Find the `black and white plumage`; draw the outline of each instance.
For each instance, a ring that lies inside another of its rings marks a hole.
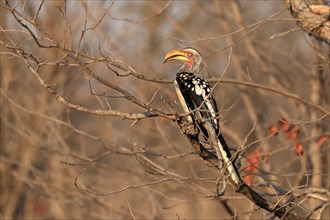
[[[220,133],[219,132],[219,128],[218,111],[216,103],[211,93],[213,89],[206,80],[199,77],[194,74],[186,72],[179,72],[176,77],[175,84],[177,93],[182,95],[183,99],[180,99],[182,106],[186,106],[185,112],[192,112],[195,117],[193,118],[198,119],[196,118],[203,119],[205,123],[206,121],[210,122],[215,130],[216,134]],[[202,130],[203,134],[207,137],[207,132]],[[197,114],[199,114],[197,118]]]
[[[171,60],[179,60],[184,62],[176,76],[175,85],[176,91],[181,104],[186,113],[190,113],[189,119],[198,126],[206,139],[208,139],[209,135],[204,123],[210,123],[217,137],[217,149],[215,149],[220,160],[222,159],[232,180],[237,184],[241,184],[241,179],[237,169],[231,160],[231,154],[225,140],[220,132],[219,119],[219,115],[216,102],[212,95],[213,89],[206,80],[196,75],[202,68],[202,58],[200,53],[196,50],[192,48],[183,48],[185,49],[173,50],[167,53],[164,62]]]

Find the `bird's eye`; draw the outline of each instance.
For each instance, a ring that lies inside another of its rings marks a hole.
[[[192,53],[188,52],[187,55],[189,57],[193,56],[192,55]]]

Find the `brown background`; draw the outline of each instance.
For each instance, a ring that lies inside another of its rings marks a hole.
[[[289,197],[278,194],[281,189],[297,197],[292,200],[292,204],[298,205],[297,212],[306,217],[318,205],[325,205],[329,186],[329,140],[318,146],[317,139],[329,136],[329,115],[303,101],[310,101],[329,111],[329,71],[328,48],[298,29],[284,2],[278,1],[117,1],[90,1],[85,4],[79,1],[45,1],[38,11],[41,1],[10,1],[10,6],[20,12],[28,20],[33,21],[37,11],[36,24],[24,22],[45,45],[51,44],[47,36],[55,40],[64,48],[82,54],[76,60],[66,56],[65,50],[38,47],[28,31],[16,21],[4,1],[1,1],[1,167],[1,186],[0,219],[172,219],[231,219],[234,212],[238,219],[267,218],[270,214],[259,209],[229,186],[225,195],[219,199],[213,198],[217,178],[221,173],[209,166],[195,154],[185,136],[181,134],[177,124],[163,117],[147,118],[136,122],[113,116],[102,116],[73,110],[61,103],[42,87],[22,59],[8,47],[20,48],[46,64],[39,68],[39,74],[53,89],[72,103],[91,109],[114,110],[122,112],[142,112],[146,110],[123,98],[121,94],[91,78],[81,66],[88,66],[92,72],[133,94],[139,101],[165,113],[181,112],[172,83],[158,83],[141,80],[117,68],[117,75],[98,59],[106,56],[113,60],[118,60],[138,73],[150,78],[173,80],[178,67],[175,63],[163,64],[163,58],[169,50],[191,45],[204,55],[204,70],[200,75],[214,82],[220,79],[233,79],[275,89],[271,91],[237,83],[219,83],[214,92],[221,113],[222,132],[232,148],[246,147],[241,169],[241,175],[253,175],[252,187],[266,197],[275,201],[287,202]],[[300,129],[296,142],[288,138],[282,128],[277,136],[269,134],[268,128],[284,117]],[[156,174],[141,165],[138,158],[131,152],[146,151],[142,154],[153,163],[176,176]],[[252,174],[245,170],[249,163],[247,159],[256,148],[260,150],[258,168]],[[301,143],[305,151],[300,158],[295,152],[296,143]],[[275,91],[292,93],[296,99]],[[80,190],[73,183],[81,171],[77,181]],[[227,212],[227,204],[233,213]],[[320,209],[313,215],[318,217]]]

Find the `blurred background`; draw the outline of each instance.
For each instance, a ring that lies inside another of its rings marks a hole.
[[[211,167],[196,154],[176,123],[164,117],[152,117],[137,121],[76,111],[61,103],[43,87],[15,48],[25,51],[32,68],[36,67],[34,60],[43,63],[38,70],[39,76],[58,93],[71,103],[91,109],[138,113],[148,110],[124,98],[122,94],[94,79],[86,69],[130,93],[140,102],[164,113],[182,113],[172,83],[180,63],[163,64],[164,55],[170,50],[188,46],[198,49],[204,57],[204,69],[200,75],[214,83],[223,80],[216,85],[214,92],[221,114],[222,131],[230,147],[244,149],[240,172],[249,185],[268,199],[291,204],[301,216],[323,217],[328,204],[329,183],[329,48],[302,31],[297,26],[284,1],[234,1],[17,1],[1,2],[1,65],[0,69],[1,77],[1,182],[0,219],[203,219],[246,219],[269,218],[272,214],[260,209],[229,186],[224,197],[214,198],[219,171]],[[147,167],[151,164],[164,170],[168,175],[160,174]],[[56,48],[38,46],[31,33],[44,45],[60,45]],[[115,61],[120,67],[105,62],[104,58]],[[150,79],[159,79],[154,82],[141,79],[137,75]]]

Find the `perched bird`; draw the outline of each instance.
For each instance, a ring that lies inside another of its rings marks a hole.
[[[196,75],[202,70],[202,56],[198,51],[192,48],[184,48],[170,51],[165,55],[164,63],[168,61],[175,60],[183,61],[183,65],[181,66],[174,82],[177,95],[185,112],[189,114],[189,120],[197,125],[206,139],[210,136],[205,125],[207,123],[211,124],[217,137],[216,138],[217,145],[215,151],[219,152],[218,159],[223,161],[226,165],[227,170],[233,181],[238,185],[241,183],[241,179],[238,170],[231,160],[231,154],[227,145],[220,131],[219,120],[219,114],[216,102],[212,95],[213,89],[206,80]]]

